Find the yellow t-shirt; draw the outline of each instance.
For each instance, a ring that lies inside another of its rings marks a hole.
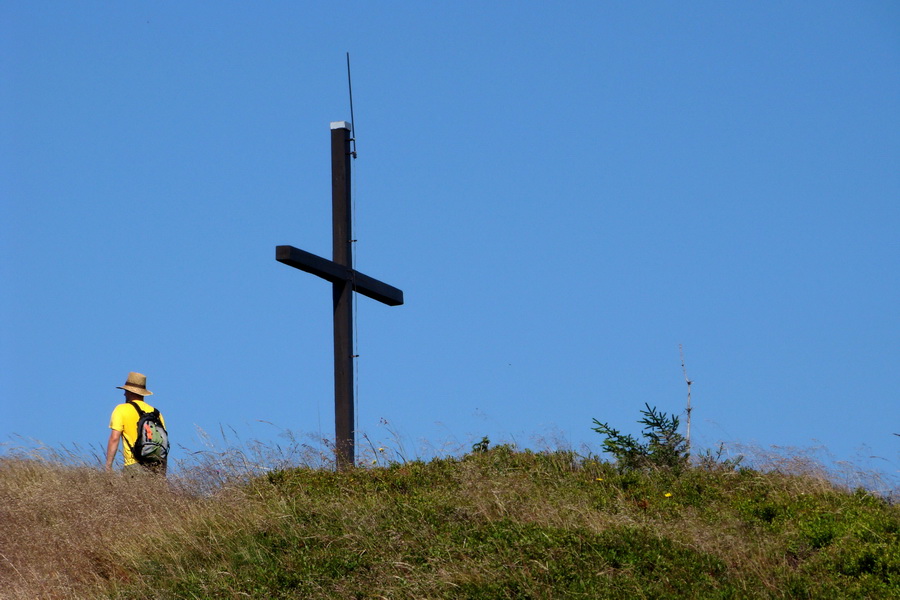
[[[139,419],[138,413],[134,408],[127,403],[123,403],[116,406],[112,413],[109,427],[114,430],[122,432],[123,441],[122,446],[122,450],[125,466],[136,463],[132,453],[131,448],[136,441],[137,435],[137,423]],[[152,412],[154,408],[142,400],[139,400],[134,402],[145,412]],[[160,419],[165,427],[165,421],[161,414]]]

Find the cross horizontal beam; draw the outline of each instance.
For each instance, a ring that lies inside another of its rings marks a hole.
[[[289,245],[276,246],[276,261],[320,277],[332,283],[338,283],[350,281],[354,290],[370,298],[390,306],[396,306],[404,304],[403,291],[343,265]]]

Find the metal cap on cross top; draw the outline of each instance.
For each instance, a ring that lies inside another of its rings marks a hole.
[[[293,267],[318,276],[332,283],[333,290],[335,423],[335,450],[338,469],[346,469],[355,465],[353,366],[353,327],[352,294],[357,292],[390,306],[403,305],[403,294],[401,290],[354,270],[352,256],[351,183],[351,124],[345,121],[330,122],[331,136],[332,189],[333,254],[332,261],[292,246],[282,245],[276,247],[276,260]]]

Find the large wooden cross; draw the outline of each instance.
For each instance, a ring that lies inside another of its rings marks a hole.
[[[352,258],[352,246],[353,242],[351,214],[351,144],[350,124],[342,121],[331,123],[332,202],[333,222],[333,259],[329,260],[291,246],[276,246],[276,260],[330,281],[333,287],[333,299],[335,420],[335,449],[338,470],[351,467],[355,464],[353,362],[353,328],[352,295],[355,291],[390,306],[403,305],[403,291],[354,270]]]

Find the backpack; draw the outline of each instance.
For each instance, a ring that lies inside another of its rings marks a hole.
[[[168,434],[160,418],[160,413],[157,408],[150,412],[145,412],[133,401],[127,401],[138,411],[137,435],[135,443],[131,448],[132,454],[137,463],[146,466],[154,466],[166,463],[169,447]]]

